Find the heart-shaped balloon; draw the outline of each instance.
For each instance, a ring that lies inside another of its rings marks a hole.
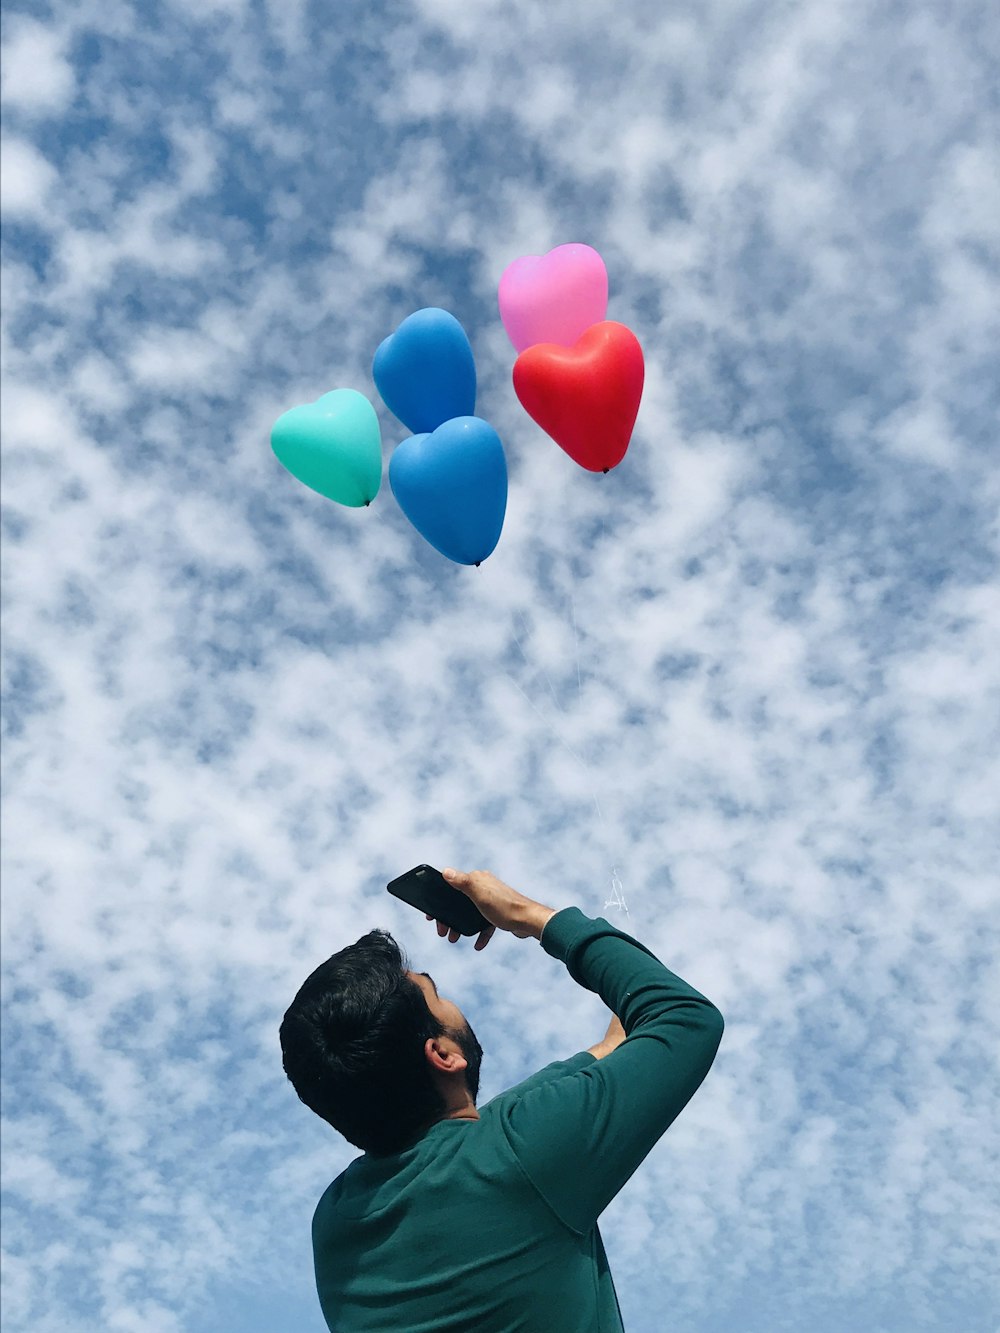
[[[514,261],[505,269],[500,279],[498,295],[501,318],[512,344],[518,352],[539,343],[555,343],[571,347],[591,325],[605,320],[608,300],[608,276],[604,262],[598,252],[585,244],[571,243],[556,247],[543,256],[525,256]]]
[[[504,520],[508,487],[507,466],[502,444],[495,430],[484,420],[464,415],[439,426],[434,432],[415,435],[401,442],[390,457],[389,478],[391,488],[408,520],[432,546],[455,563],[479,565],[497,546]]]
[[[395,332],[381,343],[374,356],[373,379],[386,405],[414,434],[432,432],[451,418],[473,415],[475,409],[476,373],[471,345],[461,323],[449,312],[436,308],[427,308],[418,311],[403,320]]]
[[[588,328],[571,349],[551,343],[532,346],[519,355],[512,370],[515,392],[527,412],[575,461],[588,470],[605,472],[619,463],[627,450],[639,407],[644,381],[644,361],[641,345],[628,327],[613,321],[605,321]]]
[[[341,504],[352,507],[367,505],[378,494],[382,472],[381,434],[376,412],[367,398],[353,389],[337,389],[323,395],[315,402],[295,407],[284,413],[271,430],[271,444],[276,457],[296,478],[315,491]]]

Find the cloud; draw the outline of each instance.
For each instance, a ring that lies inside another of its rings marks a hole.
[[[911,12],[710,3],[694,18],[649,8],[426,4],[404,15],[352,9],[335,29],[292,6],[82,10],[70,25],[12,21],[7,46],[40,52],[34,93],[18,61],[4,147],[4,483],[6,1256],[8,1319],[36,1329],[318,1328],[307,1224],[320,1190],[355,1155],[301,1107],[282,1078],[275,1034],[283,1007],[317,961],[376,925],[389,927],[468,1015],[485,1047],[483,1097],[599,1037],[608,1015],[532,943],[497,938],[483,955],[445,945],[383,887],[412,863],[486,865],[541,901],[610,917],[721,1005],[728,1031],[710,1080],[601,1221],[628,1328],[659,1329],[666,1276],[675,1324],[693,1330],[988,1328],[995,1299],[997,1023],[995,834],[999,744],[995,377],[997,259],[985,57],[974,26],[929,5]],[[370,510],[349,513],[296,484],[272,458],[267,435],[279,412],[337,386],[359,388],[379,406],[387,457],[405,431],[375,400],[372,351],[413,308],[451,308],[469,329],[479,368],[479,407],[505,441],[512,489],[501,545],[478,571],[449,566],[406,525],[386,483]],[[514,398],[495,285],[506,263],[569,239],[597,245],[611,270],[611,315],[635,328],[647,355],[647,388],[629,455],[607,478],[585,475],[525,417]],[[618,873],[629,915],[609,904]]]
[[[2,47],[2,74],[0,78],[0,95],[7,106],[27,115],[56,115],[64,111],[72,100],[76,85],[74,69],[66,53],[66,36],[33,19],[20,15],[10,20]]]
[[[57,175],[54,168],[37,149],[23,139],[5,136],[0,146],[0,197],[4,214],[9,217],[27,217],[37,220],[45,218],[47,200]]]

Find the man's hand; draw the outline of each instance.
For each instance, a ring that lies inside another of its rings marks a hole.
[[[587,1050],[597,1058],[601,1059],[608,1055],[620,1045],[626,1038],[625,1030],[617,1017],[614,1015],[603,1040]]]
[[[475,946],[477,951],[485,947],[497,929],[507,931],[520,938],[533,937],[538,939],[545,924],[556,911],[540,904],[507,885],[488,871],[462,872],[448,868],[441,872],[448,883],[468,897],[491,925],[480,933]],[[438,932],[443,938],[446,934],[451,942],[457,942],[461,935],[439,920]],[[427,914],[428,921],[434,919]]]
[[[610,1023],[604,1039],[604,1043],[614,1049],[626,1039],[626,1034],[622,1024],[616,1015],[612,1015],[612,1019]]]

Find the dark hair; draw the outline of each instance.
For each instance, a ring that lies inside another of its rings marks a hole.
[[[425,1041],[450,1031],[429,1010],[423,991],[406,973],[408,961],[389,931],[376,929],[327,959],[305,980],[283,1018],[279,1032],[284,1069],[300,1099],[355,1146],[375,1156],[389,1155],[411,1145],[448,1107],[436,1086],[424,1054]]]

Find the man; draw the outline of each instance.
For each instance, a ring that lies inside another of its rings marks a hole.
[[[712,1064],[723,1032],[722,1016],[710,1002],[663,966],[645,947],[601,918],[589,919],[576,906],[557,911],[527,898],[486,871],[444,871],[445,878],[472,900],[489,923],[474,947],[483,949],[497,929],[535,939],[617,1015],[605,1038],[587,1051],[551,1065],[476,1109],[482,1049],[457,1005],[440,995],[429,975],[408,970],[392,936],[377,930],[328,960],[305,982],[280,1025],[284,1067],[301,1099],[364,1152],[324,1192],[313,1219],[314,1264],[321,1308],[332,1333],[618,1333],[624,1328],[597,1221],[695,1092]],[[456,943],[459,935],[438,922],[438,933]]]

